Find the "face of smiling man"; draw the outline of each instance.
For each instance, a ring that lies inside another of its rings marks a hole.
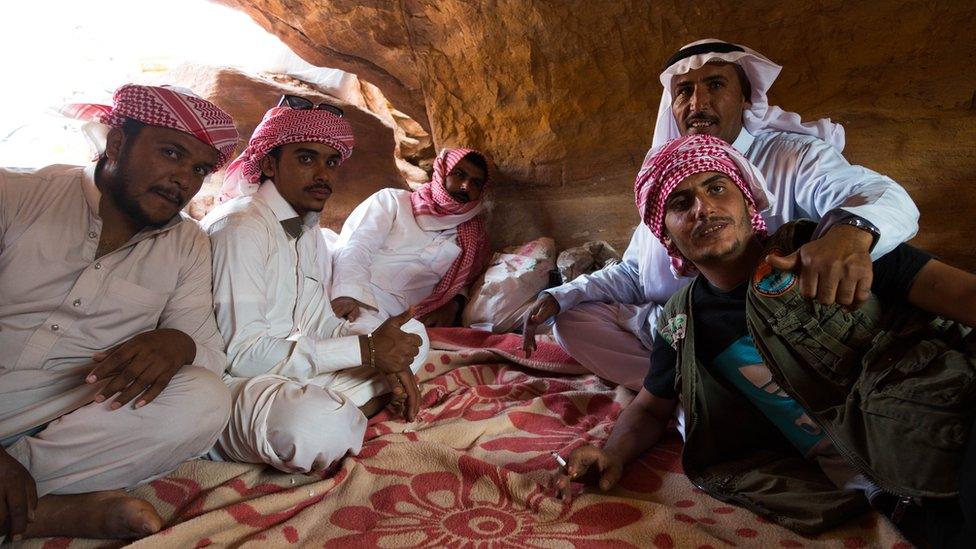
[[[705,134],[717,137],[731,144],[738,136],[742,128],[742,112],[751,105],[744,96],[739,75],[732,63],[707,63],[701,67],[684,74],[673,77],[671,83],[672,101],[671,110],[681,135],[696,134]]]
[[[733,259],[742,254],[753,235],[750,207],[740,189],[724,174],[716,172],[703,172],[686,177],[670,194],[664,204],[665,239],[675,245],[684,257],[697,265],[705,265],[719,263]]]
[[[283,144],[274,152],[270,153],[262,159],[261,164],[263,175],[272,181],[281,195],[294,209],[301,216],[309,212],[320,212],[333,192],[337,179],[337,171],[342,159],[340,153],[328,145],[312,142]]]

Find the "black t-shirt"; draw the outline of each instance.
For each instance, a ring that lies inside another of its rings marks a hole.
[[[703,276],[695,285],[691,298],[695,332],[698,336],[695,342],[696,356],[702,364],[711,364],[714,359],[734,342],[748,334],[746,315],[747,282],[728,292],[723,292],[711,286]],[[902,244],[874,262],[872,292],[883,300],[907,300],[908,293],[917,274],[932,257],[928,253],[906,244]],[[678,395],[675,387],[677,352],[656,332],[651,353],[651,364],[643,385],[652,395],[667,399],[676,399]]]

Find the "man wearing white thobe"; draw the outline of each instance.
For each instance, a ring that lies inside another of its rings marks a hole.
[[[98,121],[110,127],[105,150],[98,163],[86,167],[52,166],[34,171],[0,170],[0,440],[4,449],[0,453],[0,534],[118,538],[140,537],[159,530],[163,522],[149,503],[116,491],[166,474],[182,462],[207,452],[228,418],[230,397],[219,377],[227,363],[212,312],[210,247],[207,238],[194,221],[179,211],[232,151],[238,137],[231,118],[206,100],[170,88],[126,85],[116,91],[113,107],[78,106],[99,113]]]
[[[334,272],[331,289],[332,305],[337,314],[367,328],[378,326],[383,320],[413,307],[415,316],[428,327],[455,326],[466,297],[466,290],[483,269],[488,253],[488,237],[483,216],[484,205],[483,194],[489,182],[487,160],[480,152],[465,148],[443,149],[435,161],[432,180],[413,192],[397,189],[381,189],[365,200],[347,218],[335,247]]]
[[[349,452],[355,454],[361,448],[368,415],[377,409],[377,397],[391,391],[408,397],[406,416],[411,420],[418,410],[416,383],[413,376],[427,355],[428,344],[423,326],[401,314],[367,333],[358,332],[332,312],[325,289],[330,276],[328,250],[318,228],[319,214],[338,183],[335,172],[353,150],[352,129],[336,107],[316,108],[303,98],[285,95],[280,105],[267,113],[242,155],[229,166],[223,197],[232,198],[211,211],[202,222],[212,241],[214,260],[214,298],[217,323],[227,343],[230,368],[225,379],[235,399],[232,414],[211,455],[219,459],[268,464],[287,472],[306,472],[327,467]],[[257,189],[249,196],[236,196],[238,189]]]

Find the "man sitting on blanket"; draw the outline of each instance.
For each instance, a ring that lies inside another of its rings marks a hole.
[[[119,491],[163,475],[209,449],[227,420],[231,400],[219,377],[227,363],[212,312],[210,246],[205,234],[191,218],[179,212],[200,189],[205,177],[224,164],[239,139],[232,118],[215,105],[184,90],[128,84],[115,91],[112,105],[70,105],[65,112],[108,131],[101,157],[88,167],[54,165],[34,171],[0,170],[0,446],[0,543],[5,534],[35,537],[132,538],[159,532],[163,521],[150,503]]]
[[[443,149],[435,161],[432,180],[413,192],[389,188],[378,191],[357,207],[345,222],[338,240],[332,285],[333,308],[338,315],[368,326],[377,324],[414,306],[414,315],[428,327],[455,326],[465,301],[465,290],[484,269],[488,256],[488,238],[483,215],[484,205],[482,197],[489,180],[488,162],[482,153],[469,149]]]
[[[306,472],[327,467],[350,451],[357,454],[362,444],[367,418],[385,404],[380,396],[393,391],[406,419],[413,419],[419,408],[419,394],[414,374],[424,362],[428,345],[424,326],[411,318],[408,310],[363,333],[333,314],[326,291],[330,274],[328,253],[319,228],[320,212],[333,192],[341,189],[337,171],[353,150],[353,131],[340,109],[328,104],[314,105],[305,98],[285,95],[278,106],[268,111],[254,132],[245,151],[229,166],[222,199],[254,189],[253,195],[236,197],[217,206],[202,222],[212,241],[214,260],[214,304],[218,325],[227,343],[230,368],[225,380],[235,399],[230,421],[211,454],[214,458],[270,465],[287,472]]]
[[[801,267],[801,286],[805,295],[818,297],[823,304],[852,304],[870,284],[870,262],[912,237],[917,229],[918,211],[908,194],[890,178],[848,162],[841,154],[844,148],[844,128],[826,119],[803,123],[798,115],[769,104],[767,94],[782,67],[747,47],[707,38],[684,46],[667,61],[660,77],[663,89],[652,146],[656,147],[677,136],[703,134],[721,138],[746,156],[765,177],[777,206],[764,213],[766,223],[774,229],[793,218],[819,219],[825,236],[803,246],[797,253],[778,260],[781,268],[794,264]],[[691,279],[673,276],[666,251],[644,226],[638,226],[621,263],[545,291],[524,316],[525,350],[530,353],[535,342],[531,337],[539,323],[555,317],[554,335],[561,346],[585,367],[601,377],[638,391],[653,343],[654,321],[664,302]]]
[[[588,445],[574,450],[557,485],[568,495],[570,483],[595,463],[600,471],[599,486],[605,491],[619,480],[624,466],[659,441],[680,399],[683,405],[684,469],[690,480],[718,499],[737,503],[788,527],[810,535],[846,520],[866,502],[885,493],[906,497],[949,498],[963,487],[964,512],[972,519],[974,444],[966,451],[976,398],[976,363],[969,329],[934,315],[967,325],[976,324],[976,277],[931,258],[928,254],[903,243],[873,263],[873,283],[859,310],[822,305],[801,295],[796,273],[774,269],[766,260],[767,255],[786,256],[810,240],[816,225],[806,220],[785,225],[769,238],[760,212],[770,206],[759,171],[725,141],[707,136],[687,136],[672,141],[647,156],[634,188],[642,220],[668,251],[676,271],[698,277],[670,299],[658,320],[651,365],[640,393],[622,413],[603,449]],[[936,520],[956,520],[955,525],[933,525],[952,535],[962,524],[959,505],[952,502],[955,519],[945,512],[945,502],[933,504]]]

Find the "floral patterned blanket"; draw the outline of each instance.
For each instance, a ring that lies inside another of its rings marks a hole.
[[[151,501],[169,522],[163,532],[135,543],[136,547],[194,547],[217,546],[282,547],[296,545],[346,549],[361,547],[485,547],[514,548],[559,547],[642,548],[752,546],[775,547],[911,547],[886,520],[874,513],[854,517],[846,526],[810,540],[763,520],[749,512],[714,500],[693,486],[681,472],[679,435],[672,429],[661,443],[628,469],[619,486],[606,494],[590,489],[567,504],[553,496],[549,482],[558,466],[549,452],[567,453],[583,443],[605,440],[619,412],[633,396],[626,390],[612,388],[592,375],[552,373],[580,369],[552,343],[540,341],[536,360],[548,364],[546,368],[531,370],[517,364],[516,337],[480,335],[454,330],[432,336],[434,349],[422,373],[423,410],[417,421],[408,424],[383,412],[371,420],[362,453],[348,457],[334,468],[315,475],[291,475],[252,465],[191,461],[167,477],[137,488],[134,493]],[[20,546],[52,548],[106,546],[102,541],[54,538],[22,542]]]

